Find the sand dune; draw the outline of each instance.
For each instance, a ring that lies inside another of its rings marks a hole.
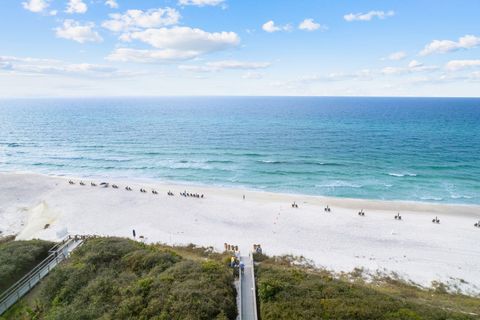
[[[480,219],[480,206],[440,205],[417,203],[358,200],[260,192],[237,189],[162,184],[153,182],[123,181],[116,179],[105,179],[119,185],[119,189],[95,187],[79,185],[80,179],[72,178],[77,184],[69,185],[67,178],[25,173],[0,173],[0,231],[4,234],[18,234],[21,239],[39,238],[55,240],[67,231],[72,234],[93,234],[131,237],[133,228],[148,241],[182,244],[212,245],[221,251],[224,242],[238,244],[243,251],[249,250],[254,243],[260,243],[267,253],[303,255],[321,266],[337,271],[350,271],[356,267],[362,267],[371,272],[395,273],[404,278],[424,286],[430,286],[432,281],[441,281],[457,287],[468,294],[480,294],[480,228],[474,228],[473,224]],[[179,197],[184,190],[204,194],[204,199]],[[434,225],[431,221],[437,215],[442,223]],[[392,218],[398,212],[402,214],[401,222]],[[328,204],[332,211],[326,214],[323,208]],[[149,193],[139,193],[140,186],[146,188]],[[362,208],[366,215],[361,217],[356,213]],[[299,205],[298,210],[291,207],[293,200]],[[156,196],[150,192],[153,187],[160,193]],[[125,185],[130,185],[134,191],[125,191]],[[175,196],[167,196],[167,190],[173,191]]]

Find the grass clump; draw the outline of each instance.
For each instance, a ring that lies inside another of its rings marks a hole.
[[[398,281],[389,281],[385,279],[376,282],[352,281],[337,277],[328,271],[316,269],[310,265],[301,263],[294,263],[291,258],[273,258],[267,259],[263,257],[261,262],[256,267],[257,290],[261,319],[318,319],[373,320],[377,319],[394,320],[463,320],[480,318],[480,299],[433,290],[423,290],[417,287]]]
[[[232,272],[221,261],[202,257],[196,259],[186,258],[175,248],[158,245],[147,245],[129,240],[117,238],[100,238],[89,240],[74,252],[71,258],[54,270],[39,287],[33,299],[28,303],[23,300],[23,306],[13,309],[6,315],[6,319],[117,319],[235,319],[237,312]]]

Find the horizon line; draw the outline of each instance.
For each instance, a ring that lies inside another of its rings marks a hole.
[[[128,98],[132,99],[145,98],[384,98],[407,99],[480,99],[480,96],[375,96],[361,95],[355,96],[343,95],[107,95],[103,96],[87,95],[82,95],[80,96],[22,96],[0,97],[0,100],[24,100],[47,99],[113,99]]]

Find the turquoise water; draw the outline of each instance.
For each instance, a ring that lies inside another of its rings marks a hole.
[[[0,171],[32,171],[46,174],[143,178],[224,186],[233,186],[271,191],[358,198],[480,204],[480,99],[380,98],[231,98],[82,99],[30,100],[0,100]]]

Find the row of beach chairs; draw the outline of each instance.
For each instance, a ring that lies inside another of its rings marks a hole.
[[[111,185],[110,184],[106,182],[103,182],[98,185],[105,188],[107,188]],[[114,189],[119,189],[119,186],[115,184],[113,184],[110,186]],[[139,191],[142,193],[147,193],[147,190],[141,187]],[[125,189],[127,191],[133,191],[133,190],[130,186],[126,186]],[[152,194],[158,195],[158,191],[157,191],[154,189],[151,190]],[[86,183],[80,180],[79,185],[84,186],[86,185]],[[97,184],[93,182],[92,182],[89,184],[93,187],[97,187]],[[169,190],[167,194],[170,196],[174,196],[174,193],[170,191]],[[69,184],[71,185],[75,185],[75,183],[73,180],[69,180]],[[203,194],[202,197],[203,199]]]
[[[180,193],[181,196],[187,197],[200,198],[204,198],[204,195],[202,194],[194,193],[190,193],[186,191],[182,192],[184,193]]]

